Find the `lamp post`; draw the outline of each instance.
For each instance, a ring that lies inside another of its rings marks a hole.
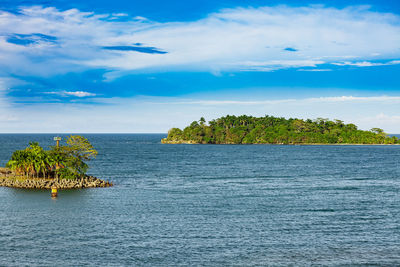
[[[54,136],[54,141],[56,141],[56,145],[58,149],[59,145],[59,144],[61,140],[61,137],[57,137],[59,136],[55,137]]]
[[[55,185],[51,187],[51,196],[52,198],[56,198],[58,195],[57,188]],[[53,138],[56,143],[56,147],[59,148],[59,145],[62,138],[58,136]],[[58,173],[56,173],[56,178],[58,181]]]

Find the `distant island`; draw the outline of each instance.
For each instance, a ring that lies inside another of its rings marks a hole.
[[[332,121],[324,118],[318,118],[314,120],[308,119],[286,118],[269,116],[261,117],[245,116],[233,116],[227,115],[227,116],[212,120],[207,123],[203,117],[198,121],[195,121],[182,130],[178,128],[173,128],[168,131],[168,136],[160,141],[164,144],[400,144],[398,138],[388,136],[381,128],[373,128],[369,131],[359,130],[357,126],[353,124],[346,124],[340,120],[336,120]]]
[[[81,136],[76,135],[72,135],[66,138],[66,145],[59,145],[60,138],[55,138],[58,144],[49,150],[45,150],[36,142],[31,142],[28,147],[22,150],[18,150],[13,153],[5,168],[0,168],[0,186],[23,188],[27,188],[48,189],[54,187],[62,189],[82,188],[93,187],[105,187],[112,186],[112,183],[97,178],[86,174],[89,167],[87,161],[95,158],[98,153],[87,139]]]

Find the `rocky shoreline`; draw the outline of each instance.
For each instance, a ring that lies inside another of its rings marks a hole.
[[[167,138],[163,138],[162,140],[161,138],[161,143],[164,144],[202,144],[200,143],[195,141],[189,140],[190,141],[182,140],[168,140]]]
[[[18,176],[15,176],[10,173],[5,174],[5,173],[0,172],[0,186],[5,187],[19,188],[32,189],[50,189],[53,187],[60,189],[78,189],[85,188],[106,187],[110,187],[114,185],[111,182],[105,181],[95,177],[91,176],[87,176],[80,179],[71,180],[61,179],[46,179],[26,178]]]
[[[32,189],[50,189],[53,187],[60,189],[77,189],[86,188],[105,187],[109,187],[114,185],[107,181],[102,180],[95,177],[90,176],[81,179],[73,180],[68,180],[62,179],[58,180],[56,179],[52,180],[48,179],[26,179],[22,180],[6,178],[0,178],[0,186],[7,187],[19,188]]]
[[[286,144],[282,143],[252,143],[244,144],[230,143],[227,142],[223,143],[219,143],[217,144],[213,143],[208,145],[286,145],[307,146],[399,146],[400,144],[371,144],[349,143],[290,143]],[[193,140],[167,140],[167,138],[160,139],[162,144],[209,144],[207,143],[197,142]]]

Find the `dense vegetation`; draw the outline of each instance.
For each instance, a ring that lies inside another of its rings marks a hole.
[[[204,118],[193,122],[183,130],[176,128],[169,129],[168,137],[162,140],[163,143],[188,143],[211,144],[395,144],[400,142],[396,137],[390,137],[381,129],[377,128],[373,128],[369,131],[359,130],[355,124],[346,124],[340,120],[331,121],[327,119],[319,118],[315,120],[310,120],[296,119],[292,118],[288,119],[278,117],[268,116],[258,118],[244,115],[240,116],[228,116],[230,115],[210,121],[207,125]]]
[[[28,178],[51,178],[72,179],[76,179],[84,176],[88,168],[86,161],[96,157],[97,152],[86,138],[79,136],[69,136],[66,141],[66,145],[54,146],[49,150],[45,150],[36,142],[31,142],[27,148],[23,150],[18,150],[13,153],[10,160],[6,166],[12,170],[18,175],[22,175]]]

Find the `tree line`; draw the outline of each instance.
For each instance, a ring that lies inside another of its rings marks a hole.
[[[40,146],[38,142],[30,142],[28,147],[23,150],[17,150],[12,155],[6,166],[12,170],[18,175],[22,175],[28,178],[50,178],[75,179],[83,177],[86,173],[89,167],[86,162],[96,157],[98,153],[87,139],[81,136],[76,135],[72,135],[66,138],[66,145],[52,146],[50,150],[45,150]]]
[[[236,116],[227,115],[223,117],[212,120],[207,123],[203,117],[198,121],[194,121],[182,130],[178,128],[173,128],[169,130],[167,138],[162,140],[163,143],[188,143],[211,144],[396,144],[400,143],[396,137],[390,137],[381,128],[373,128],[369,131],[359,130],[357,126],[353,124],[346,124],[340,120],[331,120],[323,118],[318,118],[314,120],[308,119],[286,118],[270,116],[259,117],[247,116],[246,115]]]

